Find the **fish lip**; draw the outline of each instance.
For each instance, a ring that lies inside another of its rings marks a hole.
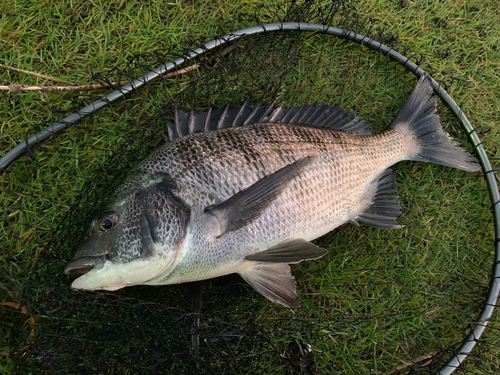
[[[84,274],[95,268],[97,269],[102,268],[106,259],[105,255],[101,256],[93,257],[85,257],[74,259],[67,264],[64,268],[64,274]]]

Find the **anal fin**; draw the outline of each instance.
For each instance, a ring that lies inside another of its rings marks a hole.
[[[249,264],[248,269],[240,274],[243,278],[248,283],[261,294],[268,299],[273,302],[281,304],[289,308],[298,308],[300,305],[300,301],[296,293],[296,286],[295,279],[290,272],[290,265],[283,263],[258,263]]]
[[[405,225],[400,225],[395,222],[396,218],[402,213],[396,193],[393,170],[387,169],[382,174],[376,182],[373,182],[377,185],[375,193],[371,204],[366,211],[359,215],[355,220],[367,225],[378,228],[387,229],[396,229],[403,228]]]
[[[244,259],[259,262],[284,263],[291,264],[298,263],[304,260],[318,259],[325,255],[328,251],[302,239],[297,239],[293,240],[286,240],[268,249],[245,257]]]

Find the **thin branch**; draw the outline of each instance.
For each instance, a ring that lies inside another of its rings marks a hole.
[[[110,85],[94,84],[87,85],[69,86],[37,86],[17,84],[5,85],[0,85],[0,90],[7,90],[15,92],[29,91],[52,92],[75,91],[84,91],[95,90],[104,88],[108,88],[112,85],[118,85],[122,86],[130,81],[123,81],[116,83],[111,83]]]
[[[162,76],[165,78],[173,77],[176,76],[184,74],[188,72],[199,68],[199,66],[198,64],[194,64],[183,69],[173,72],[168,73]]]
[[[128,81],[115,82],[108,84],[100,84],[80,85],[52,77],[15,68],[6,65],[0,64],[0,68],[4,68],[9,70],[16,71],[48,79],[71,84],[73,86],[40,86],[16,84],[4,85],[0,85],[0,90],[7,90],[15,92],[31,91],[48,92],[79,91],[89,91],[109,88],[113,86],[117,86],[121,87],[130,82]],[[163,75],[163,78],[178,76],[199,68],[199,64],[194,64],[185,68]],[[221,57],[229,53],[238,47],[238,45],[233,45],[228,47],[216,55],[212,58],[219,63]]]
[[[75,83],[67,81],[57,78],[42,74],[24,70],[22,69],[12,67],[7,65],[1,64],[0,63],[0,68],[1,68],[12,71],[19,72],[34,76],[41,78],[52,80],[52,81],[64,83],[72,85],[78,85]]]
[[[5,85],[0,85],[0,90],[7,90],[15,92],[29,91],[52,92],[75,91],[87,91],[103,89],[109,88],[113,86],[123,86],[131,81],[126,81],[115,82],[108,84],[92,84],[88,85],[66,86],[37,86],[17,84]],[[198,63],[188,67],[180,70],[163,75],[164,78],[167,78],[180,75],[188,72],[198,68],[199,67]]]
[[[385,372],[380,375],[390,375],[408,367],[417,363],[433,357],[441,351],[435,351],[430,353],[429,353],[416,358],[397,367],[389,371]],[[428,364],[429,362],[425,363]]]

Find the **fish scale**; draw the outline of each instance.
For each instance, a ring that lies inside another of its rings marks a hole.
[[[201,212],[208,204],[202,192],[210,191],[222,201],[252,185],[264,175],[268,175],[304,157],[313,157],[314,160],[303,174],[292,180],[289,185],[273,203],[252,223],[231,233],[215,247],[200,244],[194,245],[206,248],[202,256],[185,248],[187,255],[180,260],[174,272],[167,277],[171,282],[190,281],[218,276],[222,267],[234,267],[247,255],[256,253],[290,238],[300,238],[309,241],[332,230],[342,223],[353,220],[371,204],[371,195],[367,191],[373,182],[390,165],[405,155],[405,135],[390,131],[383,135],[372,137],[361,137],[326,129],[280,123],[255,124],[247,128],[229,129],[218,134],[216,140],[224,146],[215,147],[215,156],[225,167],[217,166],[218,174],[215,180],[227,184],[226,195],[222,195],[223,189],[208,178],[191,185],[194,191],[182,193],[193,198],[189,203],[195,212]],[[147,162],[137,168],[149,173],[167,172],[158,166],[167,164],[182,165],[182,155],[175,155],[168,150],[176,150],[175,142],[197,142],[188,138],[180,138],[167,148],[158,151],[153,169],[149,169],[151,164]],[[178,172],[186,170],[210,171],[209,175],[214,176],[209,167],[213,157],[208,148],[206,158],[193,161],[189,168],[182,167],[178,170],[169,166],[168,172],[183,185],[183,176]],[[241,169],[249,178],[245,183],[241,183]],[[165,283],[166,277],[150,283]],[[198,138],[210,135],[206,133],[192,136]],[[275,148],[276,143],[280,145],[279,153]],[[229,168],[237,163],[240,168]],[[251,155],[255,158],[248,158],[244,156]],[[226,140],[225,133],[230,135]]]
[[[431,162],[468,171],[476,171],[480,168],[473,158],[444,132],[440,124],[430,80],[423,76],[387,132],[373,136],[363,120],[342,108],[323,104],[287,109],[280,107],[273,111],[271,106],[252,107],[247,101],[241,108],[210,109],[206,114],[193,111],[188,115],[176,109],[175,124],[167,124],[168,142],[135,167],[92,222],[73,259],[65,268],[66,273],[85,273],[72,283],[72,288],[114,290],[133,285],[160,285],[202,280],[237,272],[261,294],[270,300],[288,307],[299,307],[299,300],[289,265],[305,260],[319,259],[328,252],[309,242],[349,221],[386,229],[402,228],[395,221],[401,212],[390,166],[402,160]]]

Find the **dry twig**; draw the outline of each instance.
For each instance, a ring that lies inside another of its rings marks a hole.
[[[53,77],[16,68],[11,67],[6,65],[0,64],[0,68],[20,72],[39,77],[69,84],[72,86],[40,86],[16,84],[6,85],[0,85],[0,90],[7,90],[15,92],[33,91],[46,92],[80,91],[87,91],[103,89],[114,87],[120,87],[131,82],[129,81],[114,82],[109,84],[99,84],[79,85]],[[193,70],[199,68],[199,64],[194,64],[183,69],[168,73],[162,76],[164,78],[168,78],[181,75]],[[216,61],[220,61],[220,57],[225,55],[237,48],[237,44],[226,48],[219,53],[218,53],[212,58]]]
[[[390,375],[408,367],[415,364],[431,358],[433,357],[441,351],[435,351],[430,353],[429,353],[416,358],[397,367],[389,371],[385,372],[380,375]],[[425,363],[428,364],[429,362]]]
[[[34,72],[28,71],[21,69],[2,64],[0,64],[0,68],[1,68],[12,71],[19,72],[34,76],[41,78],[52,80],[52,81],[64,83],[72,85],[78,85],[75,83],[67,81],[54,77]]]
[[[120,87],[131,82],[127,80],[127,81],[114,82],[109,84],[91,84],[87,85],[67,86],[37,86],[16,84],[6,85],[0,85],[0,90],[8,90],[16,92],[25,91],[55,92],[72,91],[86,91],[102,89],[119,86]],[[186,73],[199,67],[197,63],[186,68],[173,72],[163,75],[164,78],[168,78]]]
[[[15,92],[29,91],[52,92],[75,91],[84,91],[95,90],[99,89],[108,88],[112,85],[117,85],[122,86],[130,82],[128,81],[121,81],[123,82],[111,83],[110,85],[94,84],[87,85],[67,86],[37,86],[17,84],[5,85],[0,85],[0,90],[7,90]]]

